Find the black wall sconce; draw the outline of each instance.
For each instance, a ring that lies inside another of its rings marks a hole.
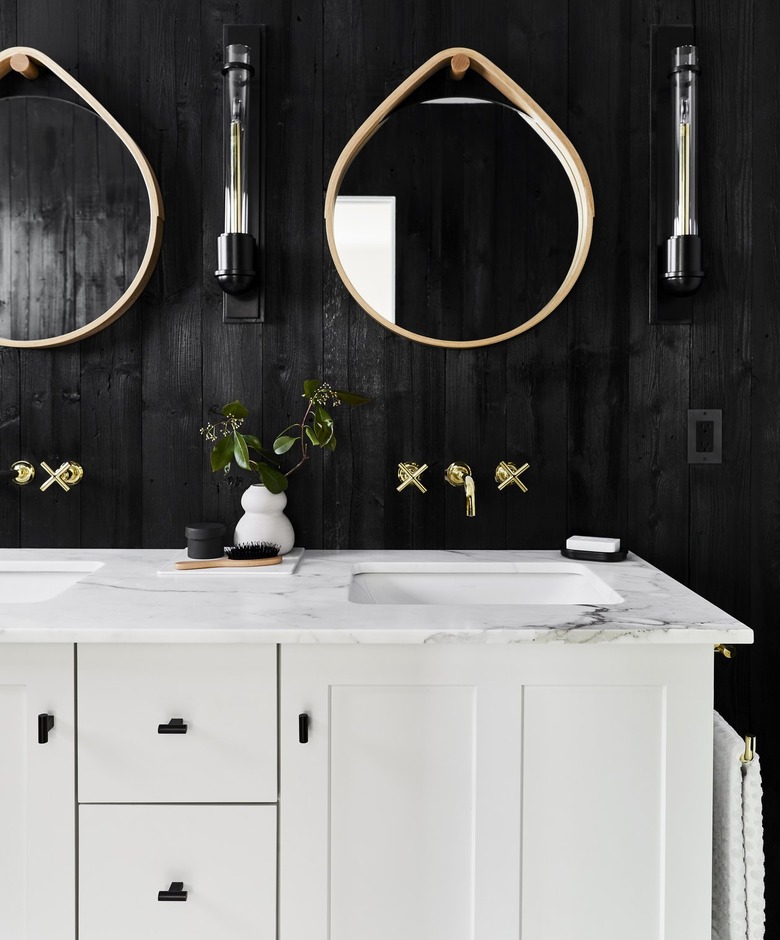
[[[701,285],[703,278],[699,229],[697,188],[698,134],[698,75],[700,71],[692,26],[653,27],[653,51],[651,149],[654,172],[651,176],[651,201],[655,203],[651,216],[655,230],[651,237],[652,253],[650,268],[650,321],[660,323],[691,323],[693,306],[690,297]]]
[[[223,291],[223,321],[227,323],[259,322],[263,320],[264,246],[264,136],[261,118],[265,111],[262,99],[265,83],[261,80],[264,61],[264,26],[226,25],[223,29],[224,58],[223,151],[225,231],[218,237],[216,277]]]

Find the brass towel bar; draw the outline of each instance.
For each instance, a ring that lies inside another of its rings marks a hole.
[[[744,735],[745,745],[745,750],[740,759],[742,763],[748,763],[753,760],[755,753],[756,741],[756,737],[752,735]]]
[[[756,737],[753,735],[744,735],[745,747],[745,751],[740,757],[741,763],[749,763],[754,758],[756,743]],[[714,651],[721,654],[728,659],[732,659],[734,655],[734,649],[723,644],[714,644]]]

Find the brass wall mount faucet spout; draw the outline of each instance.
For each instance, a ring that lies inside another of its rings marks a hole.
[[[475,486],[470,467],[466,464],[462,463],[452,463],[445,472],[445,480],[453,486],[462,486],[465,488],[466,504],[466,517],[473,517],[476,515],[475,500]]]

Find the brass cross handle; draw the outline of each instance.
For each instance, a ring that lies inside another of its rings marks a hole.
[[[399,493],[412,483],[422,493],[426,493],[427,489],[422,483],[420,479],[423,472],[429,467],[426,463],[419,466],[414,462],[403,462],[398,464],[398,477],[401,482],[397,489]]]
[[[501,461],[496,469],[495,476],[495,481],[499,484],[498,489],[502,490],[513,484],[517,485],[523,493],[527,493],[528,489],[520,479],[520,475],[531,466],[526,462],[518,469],[513,462]]]
[[[84,472],[82,466],[73,461],[66,461],[55,471],[45,462],[41,462],[42,468],[50,475],[40,488],[43,492],[56,482],[65,492],[69,492],[71,486],[76,485],[82,478]]]

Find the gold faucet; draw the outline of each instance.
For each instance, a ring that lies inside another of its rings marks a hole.
[[[453,486],[464,486],[466,499],[466,517],[474,517],[476,513],[475,506],[475,484],[471,473],[471,469],[467,464],[459,463],[452,463],[445,472],[445,480]]]

